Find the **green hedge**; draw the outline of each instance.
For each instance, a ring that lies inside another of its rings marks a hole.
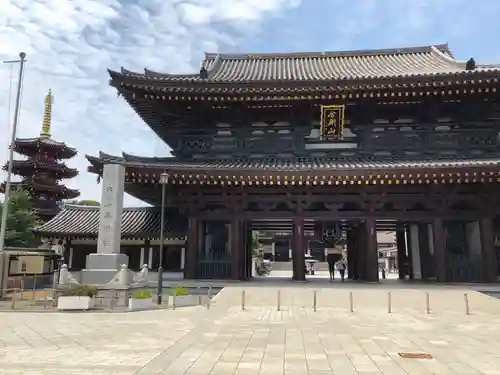
[[[133,298],[136,299],[152,299],[152,292],[148,290],[137,290],[135,293]]]
[[[62,296],[87,296],[92,298],[96,296],[99,289],[95,286],[83,284],[72,284],[66,289],[62,292]]]
[[[179,288],[171,288],[170,291],[170,295],[173,296],[187,296],[188,294],[188,290],[182,287],[177,287]]]

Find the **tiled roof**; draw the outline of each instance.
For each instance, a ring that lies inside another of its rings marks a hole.
[[[79,190],[69,188],[63,185],[55,184],[44,184],[27,180],[27,181],[12,182],[11,184],[12,188],[28,189],[32,189],[39,192],[51,192],[58,195],[64,199],[72,199],[77,197],[80,195]],[[0,185],[0,192],[4,193],[5,187],[5,182]]]
[[[409,48],[355,51],[296,53],[215,54],[207,53],[202,64],[206,77],[201,76],[201,72],[196,74],[163,74],[146,69],[144,73],[137,73],[122,68],[120,72],[110,71],[111,78],[128,77],[144,80],[170,82],[251,82],[274,81],[278,82],[297,81],[313,81],[373,79],[443,75],[457,75],[480,71],[491,71],[500,72],[500,67],[491,65],[477,66],[475,70],[466,70],[466,63],[455,59],[449,50],[447,45],[437,45]]]
[[[455,158],[451,157],[440,159],[433,157],[424,158],[386,157],[350,157],[328,158],[308,158],[284,159],[279,158],[257,159],[200,160],[180,161],[175,158],[155,158],[139,157],[123,153],[122,157],[100,153],[99,157],[86,156],[90,163],[96,166],[100,164],[109,163],[121,164],[129,167],[146,168],[164,170],[168,172],[183,171],[187,172],[196,171],[203,173],[203,171],[273,171],[282,172],[345,171],[362,170],[360,171],[381,170],[416,169],[429,169],[476,167],[500,167],[500,158],[479,159]]]
[[[66,164],[57,162],[41,161],[31,158],[26,160],[13,160],[13,169],[18,171],[19,170],[27,168],[43,169],[49,171],[55,171],[63,173],[69,177],[67,178],[78,176],[78,169],[68,167]],[[8,164],[5,164],[3,168],[7,171]]]
[[[77,149],[70,147],[63,142],[59,142],[47,137],[38,137],[36,138],[18,138],[15,140],[14,149],[16,152],[25,155],[33,155],[38,153],[41,151],[45,152],[49,150],[52,152],[57,153],[57,157],[60,159],[68,159],[74,157],[77,153]]]
[[[40,143],[49,146],[61,148],[65,148],[69,150],[73,150],[76,154],[76,149],[67,145],[63,142],[56,141],[50,138],[44,137],[38,137],[34,138],[18,138],[15,140],[16,144],[23,145]]]
[[[79,237],[94,237],[98,235],[99,223],[100,207],[92,206],[66,205],[63,210],[52,219],[46,223],[34,229],[34,232],[39,234],[66,237],[78,236]],[[129,238],[158,238],[160,234],[161,213],[159,208],[153,207],[123,208],[121,229],[122,237]],[[171,214],[166,214],[164,229],[167,237],[177,237],[182,230],[183,224],[182,219],[176,215],[174,221]]]

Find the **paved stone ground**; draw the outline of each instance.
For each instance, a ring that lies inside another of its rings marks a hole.
[[[114,314],[73,313],[65,314],[0,313],[0,374],[99,374],[148,375],[152,374],[187,375],[261,375],[402,374],[500,374],[500,300],[467,289],[429,285],[393,287],[345,283],[317,290],[317,311],[312,311],[314,289],[309,285],[279,286],[281,297],[281,311],[277,311],[277,287],[245,287],[246,303],[245,310],[241,311],[242,288],[238,286],[226,288],[217,296],[210,310],[199,307],[175,310]],[[399,358],[399,352],[428,353],[435,358],[426,360]],[[431,315],[425,312],[425,291],[430,291]],[[468,294],[471,315],[465,315],[464,292]],[[349,311],[349,292],[353,292],[354,312]],[[387,304],[390,291],[393,311],[388,313]]]

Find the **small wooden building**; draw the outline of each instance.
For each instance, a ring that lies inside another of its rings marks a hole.
[[[43,238],[49,239],[54,243],[59,243],[63,248],[64,260],[70,270],[78,271],[86,267],[86,255],[97,252],[97,242],[99,223],[99,215],[100,207],[90,206],[66,205],[61,212],[52,219],[34,230],[36,234]],[[159,264],[160,209],[152,207],[124,207],[122,215],[122,237],[120,251],[128,255],[129,259],[129,269],[139,270],[143,264],[148,264],[151,269],[157,269]],[[184,227],[184,223],[172,219],[167,212],[164,228],[164,258],[163,267],[165,271],[178,272],[184,270],[185,258],[185,237],[178,229]]]

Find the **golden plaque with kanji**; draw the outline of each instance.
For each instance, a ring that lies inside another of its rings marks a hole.
[[[321,137],[325,139],[342,139],[343,135],[344,123],[344,115],[345,105],[326,105],[321,107]]]

